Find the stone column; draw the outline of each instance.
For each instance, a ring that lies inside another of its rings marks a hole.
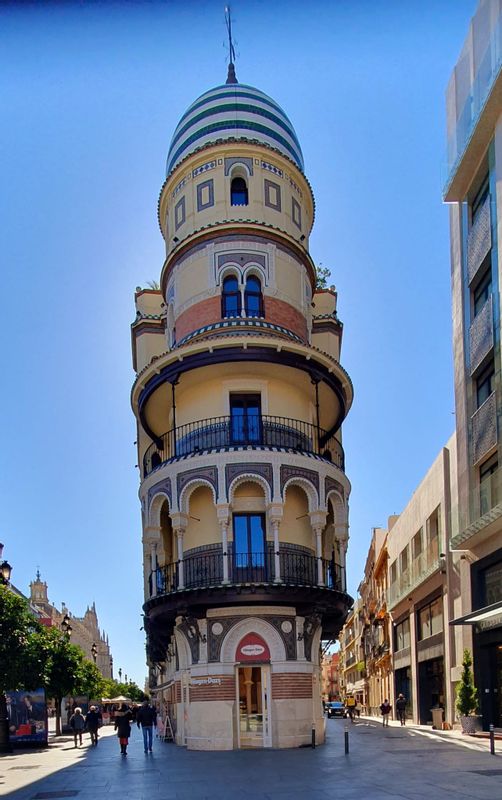
[[[178,590],[184,589],[184,573],[183,550],[183,540],[184,528],[176,528],[175,532],[177,539],[178,563]]]
[[[229,504],[219,504],[216,506],[217,516],[221,531],[222,549],[223,579],[223,584],[229,584],[229,569],[228,546],[228,528],[230,523],[229,508]]]
[[[271,521],[273,533],[274,541],[274,582],[279,584],[282,580],[281,576],[280,559],[280,552],[279,531],[280,519],[274,517]]]
[[[152,580],[151,595],[154,598],[157,594],[157,543],[152,541],[150,552],[150,560]]]
[[[314,530],[316,546],[317,567],[318,577],[318,586],[324,586],[323,566],[322,559],[322,535],[323,527],[315,527]]]
[[[346,591],[346,553],[348,545],[348,523],[339,523],[335,525],[335,541],[337,541],[339,545],[340,560],[341,578],[341,587],[343,591]]]

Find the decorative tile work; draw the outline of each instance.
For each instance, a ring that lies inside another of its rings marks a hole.
[[[283,177],[283,171],[279,168],[270,163],[265,161],[261,161],[261,166],[262,168],[271,172],[281,177]]]
[[[315,633],[321,622],[321,618],[317,614],[313,614],[305,618],[303,628],[303,636],[305,657],[308,661],[312,661],[312,644]]]
[[[470,374],[472,375],[488,353],[493,348],[494,343],[492,296],[490,296],[483,306],[480,312],[473,320],[469,330],[470,360]]]
[[[208,619],[208,662],[219,662],[221,655],[221,647],[224,640],[229,631],[237,624],[243,620],[243,616],[230,616],[228,617],[220,617],[216,620]],[[287,660],[296,660],[296,621],[294,617],[288,616],[275,616],[261,615],[254,617],[272,625],[280,635],[285,647],[286,655]],[[291,632],[285,632],[281,626],[284,621],[291,622]],[[219,633],[213,631],[214,625]]]
[[[302,197],[302,192],[301,190],[295,182],[289,175],[288,178],[291,188],[298,193],[301,199]]]
[[[280,486],[281,494],[283,493],[284,487],[288,480],[292,478],[303,478],[309,481],[316,489],[319,494],[319,476],[317,472],[304,468],[294,467],[287,465],[281,465],[280,472]]]
[[[228,252],[230,253],[219,254],[217,257],[217,269],[221,270],[226,264],[230,263],[234,264],[236,263],[243,267],[250,263],[259,264],[265,271],[266,267],[266,257],[264,254],[240,252]]]
[[[212,178],[197,185],[197,212],[201,211],[214,205],[214,183]]]
[[[177,626],[177,630],[182,632],[189,645],[193,664],[198,664],[200,657],[200,634],[198,618],[185,616],[183,622]]]
[[[212,160],[200,166],[192,171],[192,177],[195,178],[201,174],[213,169],[216,168],[216,160]]]
[[[292,198],[292,218],[295,225],[301,230],[301,205],[297,202],[295,198]]]
[[[344,491],[342,486],[340,483],[330,476],[325,476],[325,497],[327,498],[330,491],[334,490],[338,492],[343,499],[344,497]]]
[[[241,319],[234,319],[208,325],[194,331],[182,338],[177,344],[178,347],[186,343],[197,336],[208,333],[224,329],[243,329],[248,328],[250,334],[254,333],[252,329],[260,328],[276,332],[285,335],[298,342],[302,343],[301,337],[287,329],[280,326],[257,319]]]
[[[280,186],[276,183],[265,178],[264,183],[264,202],[266,206],[278,211],[281,211],[281,191]]]
[[[487,255],[492,245],[491,238],[491,228],[490,197],[488,196],[482,207],[472,228],[469,233],[467,247],[467,262],[469,283],[471,283],[475,277],[479,268]]]
[[[229,158],[224,158],[224,175],[227,176],[229,175],[232,168],[236,164],[244,164],[247,168],[251,177],[253,174],[253,159],[246,157],[233,157]]]
[[[175,229],[178,230],[184,223],[186,219],[186,212],[185,195],[176,203],[174,212],[175,218]]]
[[[229,488],[234,479],[243,474],[257,475],[263,478],[268,484],[270,488],[270,496],[273,497],[273,470],[271,464],[264,464],[248,462],[246,463],[239,463],[226,465],[225,470],[226,487],[227,497],[228,495]]]
[[[493,447],[497,444],[496,394],[494,391],[474,414],[471,419],[472,433],[472,458],[473,464],[478,463],[488,452]]]
[[[181,190],[187,183],[189,179],[189,176],[187,175],[177,184],[172,193],[172,198],[174,198]]]
[[[165,493],[169,499],[170,507],[172,504],[172,495],[171,478],[165,478],[165,479],[156,484],[149,489],[148,494],[148,508],[150,508],[151,502],[154,496],[159,493]]]
[[[218,486],[217,467],[206,467],[204,468],[200,468],[188,470],[177,475],[178,506],[182,491],[189,482],[199,479],[205,480],[211,484],[214,489],[216,497],[218,492]]]

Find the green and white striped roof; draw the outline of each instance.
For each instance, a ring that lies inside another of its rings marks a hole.
[[[185,157],[202,146],[217,140],[233,138],[244,138],[261,142],[278,150],[296,163],[300,170],[304,169],[302,151],[292,124],[278,104],[260,90],[244,84],[233,83],[219,86],[201,95],[187,110],[176,127],[170,147],[167,160],[167,172],[168,176]]]

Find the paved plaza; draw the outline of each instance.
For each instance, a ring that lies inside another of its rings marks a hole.
[[[410,800],[460,798],[496,800],[502,796],[502,742],[496,742],[500,753],[495,756],[490,755],[487,741],[466,740],[459,735],[437,733],[413,726],[402,728],[394,724],[385,730],[376,720],[364,719],[349,727],[350,754],[344,755],[344,720],[328,720],[328,744],[317,749],[241,751],[218,753],[191,752],[168,743],[155,742],[153,755],[145,755],[139,730],[134,727],[127,757],[120,757],[118,742],[111,728],[104,728],[97,749],[87,745],[74,750],[72,737],[62,737],[47,750],[23,752],[0,757],[0,796],[20,800],[48,800],[68,797],[114,800],[129,798],[140,800],[294,800],[326,800],[330,798],[376,800]]]

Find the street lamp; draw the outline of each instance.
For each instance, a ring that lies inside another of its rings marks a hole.
[[[98,650],[97,646],[95,642],[93,642],[91,648],[91,652],[94,663],[95,665],[96,663]]]
[[[8,753],[12,752],[12,747],[9,741],[9,719],[7,711],[7,701],[4,693],[0,691],[0,753]],[[12,568],[10,564],[4,559],[0,565],[0,584],[7,586],[9,584]],[[0,559],[2,558],[4,545],[0,543]]]
[[[61,623],[61,628],[64,634],[69,638],[71,637],[72,631],[72,627],[70,623],[70,618],[69,616],[66,612]]]
[[[122,676],[122,670],[120,667],[118,671],[119,678],[119,682],[121,682]]]
[[[109,661],[110,669],[110,677],[113,681],[113,658],[114,657],[110,656],[110,663]]]

